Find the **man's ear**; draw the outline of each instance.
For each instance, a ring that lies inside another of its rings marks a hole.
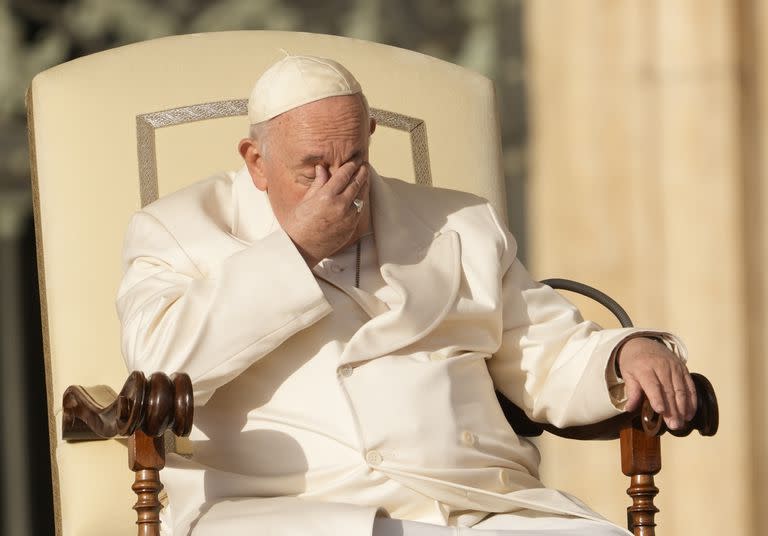
[[[375,119],[371,117],[370,120],[370,128],[369,135],[371,135],[375,132],[377,124]]]
[[[259,190],[266,191],[267,187],[267,180],[264,168],[264,158],[260,151],[260,147],[258,142],[251,138],[244,138],[239,143],[238,150],[248,169],[254,184]]]

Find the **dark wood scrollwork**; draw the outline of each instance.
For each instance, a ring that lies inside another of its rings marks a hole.
[[[132,435],[138,430],[151,437],[160,437],[169,429],[179,436],[185,436],[190,433],[193,420],[193,404],[192,385],[188,375],[179,372],[170,376],[158,372],[151,375],[148,380],[142,372],[134,371],[130,375],[119,394],[104,386],[93,387],[71,386],[65,391],[63,399],[63,438],[69,441],[103,439],[119,436],[126,437]]]
[[[118,436],[129,437],[129,467],[135,474],[135,481],[132,487],[137,496],[136,509],[139,536],[160,536],[159,513],[161,509],[159,494],[163,487],[159,474],[165,463],[164,433],[169,430],[178,436],[188,436],[191,432],[194,413],[192,384],[188,374],[178,373],[168,376],[163,373],[153,373],[148,380],[142,372],[132,372],[118,395],[106,386],[89,387],[71,386],[65,391],[63,399],[63,439],[70,441],[83,441],[109,438]]]

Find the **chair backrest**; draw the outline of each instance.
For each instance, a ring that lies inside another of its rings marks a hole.
[[[493,85],[488,79],[457,66],[418,53],[349,38],[293,32],[245,31],[177,36],[133,44],[74,60],[36,75],[27,94],[45,350],[58,535],[135,534],[131,472],[127,470],[125,448],[116,441],[70,444],[60,441],[61,395],[69,384],[121,386],[127,374],[120,355],[119,327],[113,302],[120,279],[120,246],[130,215],[143,204],[216,172],[241,167],[236,142],[246,135],[245,100],[256,77],[285,51],[331,57],[345,64],[361,82],[380,125],[373,139],[371,161],[381,174],[444,187],[467,190],[488,198],[502,215],[506,214],[498,122]]]

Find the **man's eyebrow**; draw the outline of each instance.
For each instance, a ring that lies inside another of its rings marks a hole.
[[[310,154],[312,155],[305,155],[301,161],[301,165],[317,164],[318,163],[322,161],[322,156],[318,155]]]
[[[323,163],[323,156],[315,154],[310,154],[303,157],[299,165],[304,166],[314,164]],[[357,159],[362,153],[362,151],[358,149],[347,158],[344,162],[348,162]]]

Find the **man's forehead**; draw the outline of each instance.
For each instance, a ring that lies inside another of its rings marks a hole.
[[[274,127],[270,127],[271,136],[276,135],[285,158],[294,165],[303,166],[318,164],[328,164],[355,159],[363,153],[367,145],[368,128],[360,105],[330,106],[322,100],[307,106],[290,111],[270,121]],[[346,110],[351,113],[339,113],[339,110]]]
[[[284,156],[292,165],[301,166],[313,166],[317,164],[330,164],[355,160],[364,154],[366,145],[362,136],[333,140],[324,140],[318,143],[313,140],[299,138],[295,139],[285,139],[282,145]]]
[[[271,66],[256,82],[248,102],[248,116],[251,124],[261,123],[289,111],[319,100],[337,96],[348,96],[358,94],[362,91],[360,84],[346,68],[334,60],[309,56],[293,56],[289,55]]]

